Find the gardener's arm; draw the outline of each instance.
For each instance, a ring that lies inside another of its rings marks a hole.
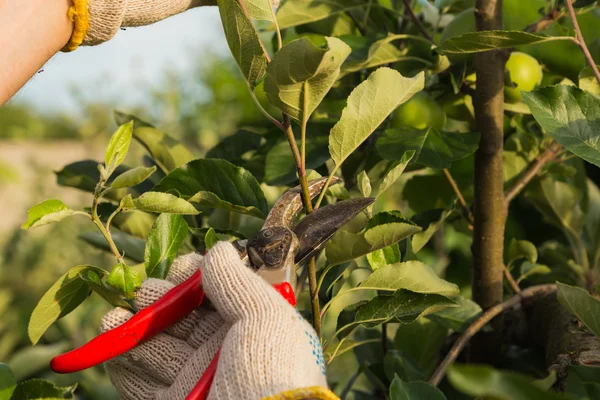
[[[68,17],[68,11],[72,0],[0,0],[0,105],[4,104],[13,95],[55,54],[68,42],[74,26]]]
[[[76,22],[72,22],[68,15],[74,0],[0,0],[0,105],[4,103],[15,93],[55,54],[67,45],[68,50],[73,50],[79,45],[96,45],[111,39],[121,27],[148,25],[197,6],[216,4],[216,0],[75,0],[75,15],[71,15]]]

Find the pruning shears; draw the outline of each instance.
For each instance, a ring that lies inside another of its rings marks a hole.
[[[255,237],[249,240],[241,240],[233,243],[243,262],[274,287],[292,306],[296,305],[294,290],[296,279],[296,265],[315,253],[334,235],[337,230],[374,202],[373,198],[350,199],[320,208],[302,218],[298,223],[294,223],[299,212],[303,209],[301,188],[298,186],[287,191],[278,200],[269,213],[262,228]],[[53,358],[51,362],[51,369],[58,373],[72,373],[100,364],[125,353],[144,341],[150,339],[189,314],[201,305],[204,299],[201,272],[199,268],[191,277],[168,292],[153,304],[137,313],[121,326],[101,334],[79,348]],[[192,391],[186,400],[198,400],[207,398],[216,370],[219,354],[218,352]],[[309,195],[311,199],[320,193],[326,183],[326,177],[311,181],[308,185]],[[332,184],[341,182],[340,178],[332,178]]]

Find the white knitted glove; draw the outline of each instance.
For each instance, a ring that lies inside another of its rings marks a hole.
[[[289,390],[314,386],[327,387],[324,363],[320,343],[311,325],[266,282],[243,264],[233,246],[226,242],[220,242],[203,257],[197,254],[190,254],[176,259],[166,280],[150,279],[144,282],[135,299],[136,306],[141,309],[151,304],[173,287],[187,278],[199,267],[202,271],[203,283],[206,295],[216,310],[204,304],[193,313],[167,330],[123,355],[106,363],[110,378],[123,399],[166,399],[175,400],[184,399],[195,385],[219,348],[222,348],[209,399],[223,399],[256,400]],[[101,323],[101,331],[112,329],[127,321],[133,315],[125,309],[117,308],[106,314]]]

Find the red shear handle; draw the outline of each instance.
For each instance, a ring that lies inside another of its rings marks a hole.
[[[203,400],[207,399],[216,371],[220,352],[220,348],[211,361],[209,365],[195,386],[185,400]],[[296,300],[294,292],[291,286],[287,281],[282,283],[273,285],[273,288],[285,298],[289,303],[291,305],[295,307],[296,303]]]
[[[172,289],[153,304],[137,313],[129,320],[121,326],[101,334],[79,348],[53,358],[50,365],[52,370],[58,373],[73,373],[100,364],[127,352],[143,341],[153,337],[189,314],[201,304],[204,297],[204,291],[202,287],[202,272],[198,270],[184,282]]]

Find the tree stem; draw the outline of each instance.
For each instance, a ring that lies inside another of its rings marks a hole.
[[[504,302],[496,305],[490,308],[486,311],[466,329],[455,343],[442,362],[438,367],[428,382],[436,387],[441,381],[446,373],[448,366],[454,362],[471,338],[485,326],[489,322],[498,315],[507,310],[515,306],[524,300],[539,295],[549,293],[556,290],[556,286],[553,284],[535,286],[528,288]]]
[[[118,263],[123,263],[123,258],[115,244],[110,234],[106,228],[105,228],[100,219],[97,212],[98,204],[100,198],[98,194],[104,183],[105,182],[101,180],[98,184],[95,192],[92,207],[92,214],[91,218],[94,223],[98,228],[109,245],[111,250],[117,259]]]
[[[486,310],[501,302],[503,297],[503,252],[504,230],[506,219],[506,210],[504,206],[503,179],[503,151],[504,73],[507,54],[504,50],[496,50],[484,53],[478,53],[475,60],[476,64],[477,82],[474,104],[477,131],[481,132],[480,144],[475,156],[474,193],[474,229],[472,249],[473,257],[473,280],[472,284],[473,300]],[[502,30],[502,0],[477,0],[475,11],[477,30]]]
[[[432,36],[429,33],[415,14],[411,7],[410,1],[408,0],[403,0],[405,8],[405,10],[408,14],[412,20],[416,27],[417,27],[424,37],[428,39],[431,43],[435,43]]]
[[[600,83],[600,72],[586,44],[581,32],[571,0],[565,0],[566,5],[572,22],[576,33],[578,44],[582,51],[588,63],[592,69],[598,82]]]

